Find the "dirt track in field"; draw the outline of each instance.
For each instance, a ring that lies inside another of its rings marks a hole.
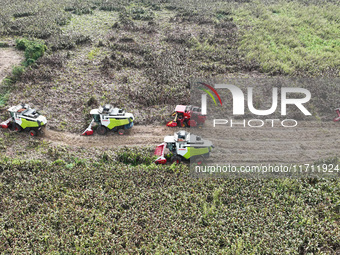
[[[273,128],[269,127],[259,128],[233,128],[221,126],[214,129],[208,122],[205,129],[186,129],[192,133],[202,135],[203,138],[207,138],[213,142],[215,146],[214,152],[210,154],[213,161],[217,161],[234,164],[287,163],[313,163],[318,160],[340,155],[340,123],[336,123],[329,121],[328,123],[314,122],[299,122],[298,126],[294,128],[287,128],[279,127]],[[176,131],[181,130],[178,128],[170,128],[159,126],[140,126],[136,125],[132,129],[129,134],[121,136],[115,133],[111,132],[105,136],[101,136],[96,134],[92,136],[82,136],[79,134],[47,130],[45,135],[44,140],[54,145],[67,145],[72,147],[95,148],[118,148],[124,146],[145,146],[150,145],[155,146],[163,142],[164,136],[171,135]]]
[[[291,128],[277,127],[249,128],[251,127],[241,128],[230,128],[219,126],[213,134],[207,130],[201,130],[202,136],[210,136],[216,148],[212,158],[216,161],[235,164],[241,164],[282,163],[313,163],[321,159],[325,159],[340,155],[340,146],[339,142],[340,138],[340,125],[331,121],[326,123],[316,122],[299,122],[297,127]]]
[[[252,128],[248,127],[244,128],[232,128],[224,126],[220,126],[213,128],[211,124],[207,123],[203,129],[187,129],[193,133],[202,135],[202,137],[211,140],[215,146],[214,152],[210,154],[212,160],[226,163],[235,164],[288,163],[312,163],[318,160],[340,155],[340,123],[334,123],[331,119],[327,122],[299,122],[298,126],[294,128],[272,127]],[[96,134],[92,136],[82,136],[79,134],[57,131],[47,129],[43,139],[52,145],[65,145],[78,148],[99,148],[97,149],[118,148],[124,146],[155,146],[163,142],[164,136],[169,135],[181,129],[177,128],[170,128],[163,126],[146,126],[136,125],[126,135],[120,136],[116,133],[110,132],[105,136],[101,136]],[[18,64],[22,61],[22,56],[15,50],[11,48],[0,49],[0,83],[10,71],[12,66]]]
[[[0,84],[2,81],[11,70],[11,68],[12,66],[20,64],[20,63],[23,59],[22,55],[19,54],[18,51],[17,51],[12,48],[4,48],[0,49]]]
[[[105,136],[101,136],[95,133],[91,136],[81,136],[79,132],[79,134],[49,130],[48,129],[45,131],[44,140],[54,145],[66,145],[76,147],[82,147],[87,148],[91,147],[106,148],[118,148],[124,146],[137,146],[156,145],[162,143],[165,135],[170,135],[174,133],[176,129],[172,130],[166,127],[156,126],[138,126],[136,125],[130,130],[125,134],[121,136],[114,132],[108,132]]]

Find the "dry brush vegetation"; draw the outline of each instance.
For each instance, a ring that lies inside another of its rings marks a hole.
[[[90,108],[103,102],[111,102],[132,112],[138,117],[136,123],[144,124],[164,122],[174,105],[188,102],[190,81],[194,79],[205,79],[217,77],[246,76],[288,75],[337,77],[339,73],[339,41],[337,37],[339,6],[331,1],[322,6],[322,12],[318,12],[318,6],[301,1],[295,4],[282,1],[275,3],[268,2],[238,1],[199,3],[192,1],[144,1],[140,2],[126,1],[63,1],[49,5],[48,10],[45,3],[37,0],[32,2],[11,1],[7,3],[1,18],[1,30],[4,37],[26,37],[43,40],[48,49],[44,57],[34,65],[27,69],[15,86],[19,92],[9,97],[9,103],[20,101],[31,101],[46,113],[51,120],[49,125],[55,129],[63,129],[57,124],[61,122],[71,123],[66,129],[78,132],[86,126]]]

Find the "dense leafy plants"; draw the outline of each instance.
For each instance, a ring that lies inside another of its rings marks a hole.
[[[116,252],[121,253],[180,253],[263,254],[286,253],[294,254],[303,253],[333,253],[339,251],[340,232],[336,221],[339,199],[339,182],[335,180],[292,180],[288,179],[272,180],[250,180],[236,179],[232,180],[196,179],[190,177],[188,168],[184,165],[159,166],[153,165],[127,165],[113,160],[83,161],[76,158],[49,162],[45,161],[2,158],[0,162],[0,231],[0,252],[19,253],[25,252],[48,253],[83,253],[92,254]],[[135,153],[135,149],[122,149],[130,154]]]
[[[155,159],[152,155],[153,148],[141,148],[135,147],[131,148],[125,147],[116,152],[117,156],[117,161],[121,162],[125,164],[137,165],[142,164],[149,165],[153,163]]]
[[[249,4],[242,6],[242,8],[234,12],[233,16],[237,23],[248,28],[242,31],[243,36],[240,42],[240,50],[251,60],[256,60],[260,62],[262,70],[269,73],[302,75],[306,73],[317,76],[328,74],[339,75],[338,71],[340,66],[340,40],[336,35],[339,31],[339,15],[340,7],[326,4],[322,6],[312,4],[308,6],[299,3],[291,2],[278,2],[280,3],[267,5],[263,4]]]
[[[24,50],[25,52],[25,60],[24,65],[27,66],[28,66],[34,63],[38,58],[42,57],[46,49],[46,44],[45,46],[44,42],[38,41],[29,40],[25,38],[21,38],[23,39],[17,39],[16,42],[16,47],[20,50]]]

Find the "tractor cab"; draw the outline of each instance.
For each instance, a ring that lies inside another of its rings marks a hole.
[[[206,119],[206,116],[201,114],[201,110],[199,107],[190,105],[177,105],[175,109],[175,112],[171,115],[174,116],[174,119],[166,124],[169,127],[178,127],[176,126],[183,127],[195,127],[201,125],[203,125]]]
[[[108,104],[107,104],[103,106],[100,106],[98,109],[98,113],[101,114],[110,114],[113,110],[114,109],[112,105]]]
[[[124,116],[125,112],[123,109],[113,107],[112,105],[108,104],[105,105],[100,107],[99,106],[98,112],[99,114],[103,114],[111,116]]]
[[[34,109],[29,109],[25,110],[22,114],[23,116],[36,119],[37,118],[39,117],[39,113]]]
[[[187,137],[190,136],[190,133],[189,133],[185,131],[180,131],[176,133],[175,133],[174,137],[175,141],[180,142],[186,141]]]
[[[7,110],[12,118],[16,118],[19,115],[23,114],[25,112],[30,109],[29,105],[25,104],[18,104],[20,105],[13,106],[11,107]]]

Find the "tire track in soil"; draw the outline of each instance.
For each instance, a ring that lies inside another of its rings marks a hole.
[[[269,127],[259,128],[240,128],[236,129],[221,127],[217,127],[214,135],[210,134],[211,140],[215,146],[215,153],[211,153],[211,160],[214,162],[237,164],[246,164],[277,163],[296,164],[313,163],[321,159],[325,159],[340,155],[340,146],[339,142],[340,136],[340,128],[339,124],[332,121],[326,122],[308,121],[300,121],[297,127],[291,128],[285,128],[281,127],[273,128]],[[199,133],[204,137],[209,135],[209,129],[206,129]]]
[[[297,128],[262,128],[258,129],[250,128],[242,128],[235,129],[231,128],[219,127],[212,129],[212,126],[208,124],[202,129],[185,129],[192,132],[192,133],[202,135],[203,138],[209,139],[214,143],[215,148],[211,155],[210,162],[221,162],[235,164],[283,163],[313,163],[318,160],[340,155],[340,125],[331,121],[327,123],[313,122],[300,122]],[[95,134],[92,136],[82,136],[78,134],[49,130],[47,130],[43,139],[55,145],[67,145],[72,147],[95,148],[117,148],[125,146],[155,146],[163,142],[164,136],[172,134],[182,129],[178,128],[170,128],[163,126],[141,126],[137,125],[132,128],[129,134],[121,136],[110,131],[106,136],[102,136]]]
[[[164,136],[168,135],[172,135],[177,129],[170,129],[166,127],[154,126],[134,126],[128,133],[121,136],[114,132],[108,132],[106,136],[101,136],[95,133],[91,136],[81,136],[79,132],[79,134],[51,130],[47,129],[45,132],[43,139],[48,142],[54,145],[65,145],[73,147],[96,148],[96,147],[111,148],[117,148],[125,146],[138,146],[157,145],[163,142]]]

